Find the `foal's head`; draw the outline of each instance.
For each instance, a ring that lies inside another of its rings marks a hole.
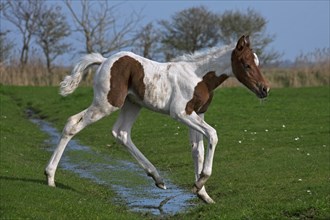
[[[239,39],[235,48],[232,53],[231,58],[232,70],[237,79],[253,92],[260,98],[264,98],[267,97],[269,90],[269,85],[267,81],[263,76],[259,68],[259,61],[257,56],[250,47],[250,41],[248,36],[243,36]]]

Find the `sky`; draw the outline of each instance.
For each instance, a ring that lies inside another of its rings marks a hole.
[[[140,24],[142,25],[152,21],[156,22],[160,20],[169,20],[177,12],[195,6],[203,6],[215,13],[222,13],[228,10],[238,10],[243,12],[250,8],[258,12],[268,21],[266,33],[271,35],[275,35],[275,39],[269,47],[283,54],[281,59],[294,61],[295,58],[302,53],[312,52],[317,48],[329,48],[329,40],[330,36],[329,29],[329,15],[330,11],[329,0],[323,1],[318,0],[310,1],[282,1],[280,0],[254,1],[180,1],[121,1],[115,1],[115,3],[120,3],[117,9],[118,14],[123,16],[134,11],[141,11],[143,18]],[[1,20],[1,29],[11,29],[13,26]],[[47,0],[51,3],[59,3],[55,0]],[[78,41],[76,47],[82,46]]]
[[[165,19],[170,19],[174,13],[190,7],[204,5],[210,10],[216,13],[222,13],[228,10],[238,10],[243,12],[250,8],[255,10],[261,14],[268,22],[267,27],[267,33],[275,36],[275,40],[270,47],[283,54],[282,59],[294,60],[300,54],[310,52],[317,48],[329,48],[329,40],[330,36],[329,29],[329,16],[330,10],[329,1],[274,1],[262,1],[257,1],[130,1],[127,3],[131,9],[143,8],[144,20],[149,21]]]

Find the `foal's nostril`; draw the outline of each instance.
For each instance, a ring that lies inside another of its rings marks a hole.
[[[270,89],[264,86],[262,86],[262,92],[267,95],[269,90]]]
[[[267,96],[269,92],[270,88],[264,85],[260,84],[259,87],[261,97],[263,98],[267,97]]]
[[[270,89],[268,85],[266,84],[258,83],[256,86],[255,90],[256,94],[259,98],[263,98],[262,99],[267,97],[269,93]]]

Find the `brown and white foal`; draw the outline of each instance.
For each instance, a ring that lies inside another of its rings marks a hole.
[[[230,76],[234,76],[260,98],[264,98],[268,95],[269,89],[267,82],[262,75],[258,67],[259,60],[250,47],[249,37],[242,36],[236,45],[213,49],[205,52],[179,57],[171,62],[161,63],[147,59],[130,52],[120,52],[106,59],[99,54],[91,54],[84,56],[74,68],[71,75],[67,76],[61,84],[60,94],[64,96],[70,94],[77,88],[85,69],[94,64],[100,65],[94,79],[94,98],[91,106],[79,113],[69,118],[57,147],[52,156],[45,171],[47,177],[48,185],[55,186],[55,171],[66,146],[72,137],[88,125],[120,109],[120,114],[112,130],[113,136],[124,145],[143,168],[148,175],[152,177],[159,188],[166,189],[163,180],[154,166],[138,149],[131,140],[131,129],[142,107],[165,114],[186,125],[190,128],[190,139],[192,146],[192,155],[194,160],[196,181],[194,185],[193,190],[201,199],[208,203],[214,203],[206,191],[204,185],[211,175],[214,152],[218,141],[216,130],[204,121],[204,114],[212,100],[214,90]],[[208,141],[207,151],[204,159],[203,135]]]

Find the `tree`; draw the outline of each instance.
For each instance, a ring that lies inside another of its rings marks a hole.
[[[243,34],[251,36],[253,48],[255,49],[260,59],[264,63],[268,63],[273,61],[279,58],[280,54],[274,51],[267,52],[266,48],[270,43],[274,41],[275,35],[266,35],[266,28],[267,22],[265,18],[257,12],[249,8],[245,14],[239,11],[227,11],[220,15],[218,23],[219,24],[220,36],[221,41],[225,44],[230,44],[236,42]]]
[[[61,7],[49,7],[49,8],[45,6],[39,16],[37,22],[39,28],[38,29],[35,34],[37,39],[37,42],[41,47],[46,59],[47,68],[49,73],[53,72],[52,71],[52,63],[58,56],[63,54],[69,50],[69,44],[63,43],[62,40],[66,37],[70,35],[70,30],[65,16],[61,11]]]
[[[44,2],[43,0],[36,0],[16,1],[8,0],[2,3],[3,13],[4,18],[13,24],[19,31],[22,36],[22,45],[20,59],[21,64],[25,65],[28,61],[29,51],[30,46],[32,37],[38,27],[37,24],[37,20],[40,15],[42,6]]]
[[[81,0],[81,9],[80,13],[73,9],[70,0],[66,0],[66,4],[71,13],[76,24],[76,31],[81,33],[83,35],[85,42],[85,52],[89,53],[98,52],[104,55],[109,55],[113,51],[121,49],[132,45],[134,38],[129,36],[129,34],[136,25],[139,20],[140,16],[135,13],[130,14],[130,16],[126,16],[126,21],[119,21],[119,16],[115,16],[115,12],[117,5],[109,8],[108,1],[95,1],[93,2],[85,0]]]
[[[218,29],[216,26],[218,20],[218,16],[205,8],[206,7],[200,6],[202,7],[194,7],[186,9],[175,14],[171,19],[171,21],[166,21],[164,20],[160,21],[160,25],[164,28],[162,35],[162,42],[166,49],[166,59],[169,59],[176,55],[183,52],[185,53],[189,52],[191,53],[206,47],[212,47],[216,45],[219,40],[219,36]]]
[[[160,35],[155,29],[152,23],[151,22],[149,23],[143,27],[141,29],[136,35],[136,39],[135,48],[136,52],[140,54],[144,57],[151,59],[156,59],[157,54],[159,54],[159,49]]]
[[[4,62],[10,57],[12,50],[14,46],[14,43],[6,37],[6,36],[9,31],[5,31],[7,32],[0,32],[0,65]]]

